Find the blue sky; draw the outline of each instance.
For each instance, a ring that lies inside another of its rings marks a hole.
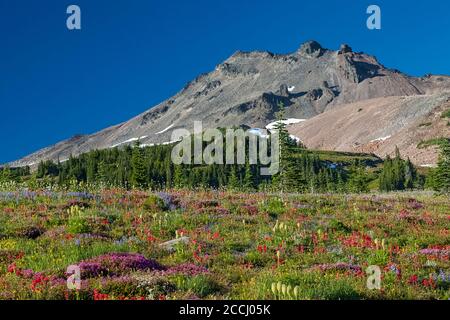
[[[341,43],[348,43],[356,50],[373,54],[385,65],[413,75],[423,75],[427,73],[450,74],[450,2],[445,0],[412,1],[402,0],[375,1],[355,0],[306,1],[230,0],[165,1],[137,0],[28,0],[0,1],[0,163],[13,160],[76,134],[93,132],[129,119],[179,91],[186,83],[202,72],[208,72],[237,50],[267,50],[277,53],[294,52],[303,41],[314,39],[329,49],[337,49]],[[382,31],[371,31],[366,28],[366,8],[371,4],[380,5],[382,12]],[[82,12],[82,31],[69,31],[66,27],[66,8],[71,4],[79,5]]]

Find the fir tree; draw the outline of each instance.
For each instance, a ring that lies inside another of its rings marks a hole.
[[[405,186],[405,172],[403,160],[401,158],[400,153],[398,147],[396,147],[395,152],[395,157],[393,160],[392,164],[392,168],[393,182],[394,190],[404,190]]]
[[[346,191],[346,187],[343,175],[341,171],[339,170],[337,173],[337,180],[336,191],[340,193],[342,193]]]
[[[446,143],[442,143],[441,147],[441,151],[438,162],[438,165],[435,171],[434,176],[435,182],[434,180],[435,190],[446,193],[450,193],[450,139]]]
[[[246,191],[250,191],[254,190],[255,186],[255,184],[253,172],[252,168],[248,161],[247,160],[245,167],[245,171],[243,181],[243,189]]]
[[[173,181],[172,177],[173,167],[171,161],[167,159],[165,162],[166,172],[165,182],[165,186],[167,189],[172,187],[173,185]]]
[[[380,173],[379,180],[379,187],[380,191],[386,191],[388,192],[394,190],[392,172],[392,160],[388,155],[386,159],[384,162],[382,172]]]
[[[186,186],[185,183],[184,174],[182,165],[175,165],[174,168],[173,180],[173,184],[175,188],[180,189]]]
[[[96,180],[101,183],[106,183],[107,181],[107,167],[104,161],[100,161],[98,165],[98,168],[96,176]]]
[[[294,189],[296,185],[295,178],[296,180],[296,173],[295,163],[293,160],[293,151],[292,149],[295,144],[292,140],[286,128],[286,124],[282,121],[285,120],[285,111],[283,103],[280,102],[278,105],[279,110],[276,115],[277,119],[274,129],[277,132],[279,141],[279,170],[277,174],[273,177],[273,183],[276,188],[281,191],[286,191]]]
[[[405,163],[405,168],[404,166],[405,174],[405,185],[406,189],[413,189],[417,180],[417,172],[414,166],[408,157]]]
[[[2,169],[1,180],[5,182],[9,182],[13,180],[11,169],[10,170],[9,166],[7,166]]]
[[[368,191],[368,184],[369,180],[362,163],[361,163],[357,160],[355,160],[352,165],[350,169],[349,186],[349,191],[359,193]]]
[[[388,156],[384,162],[382,171],[379,176],[379,187],[380,191],[388,191],[410,189],[414,188],[418,178],[417,176],[417,172],[414,166],[411,162],[409,158],[405,161],[401,158],[398,148],[397,147],[395,153],[395,157],[396,158],[392,159]]]
[[[140,147],[139,143],[135,143],[137,144],[133,147],[132,154],[132,172],[131,181],[133,186],[138,187],[145,187],[147,179],[146,178],[146,170],[144,162],[144,158],[142,150]]]
[[[230,171],[230,175],[229,179],[228,184],[229,189],[234,190],[239,190],[240,186],[239,180],[237,175],[236,172],[235,166],[231,166]]]

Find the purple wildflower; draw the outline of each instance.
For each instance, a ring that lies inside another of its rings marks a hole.
[[[356,273],[361,271],[361,267],[357,265],[341,262],[337,262],[339,263],[330,264],[326,264],[316,265],[313,269],[318,269],[322,271],[336,270],[349,271],[356,272]]]
[[[165,271],[162,271],[163,275],[175,275],[180,274],[190,276],[196,276],[201,274],[205,274],[209,273],[209,270],[202,266],[197,265],[192,263],[184,263],[182,264],[170,267]]]
[[[77,265],[80,267],[81,278],[89,278],[102,276],[111,275],[113,274],[108,269],[97,262],[82,262]]]
[[[170,209],[168,210],[173,210],[177,209],[178,205],[177,200],[176,202],[174,198],[171,194],[164,192],[160,192],[157,194],[160,199],[163,200],[164,203],[166,208]]]
[[[419,250],[419,253],[425,255],[445,256],[449,255],[450,250],[445,249],[433,248],[427,248]]]
[[[142,254],[128,253],[109,253],[91,259],[82,261],[79,265],[82,273],[82,277],[95,277],[109,275],[119,275],[129,271],[146,270],[162,270],[165,268],[155,261],[147,259]]]

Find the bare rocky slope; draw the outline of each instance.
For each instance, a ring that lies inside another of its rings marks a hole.
[[[396,70],[389,69],[380,64],[375,57],[364,53],[356,53],[347,45],[343,45],[336,51],[323,48],[314,40],[303,44],[296,52],[284,55],[267,52],[237,52],[209,73],[201,75],[189,83],[177,94],[128,121],[90,135],[77,136],[41,150],[9,164],[13,166],[36,165],[39,161],[48,159],[64,161],[70,156],[93,150],[129,144],[139,139],[142,144],[166,143],[170,141],[172,130],[179,128],[192,129],[194,121],[203,121],[203,127],[226,127],[243,125],[262,128],[274,120],[278,103],[283,102],[286,107],[287,118],[309,119],[291,129],[308,145],[316,148],[343,150],[372,150],[367,144],[367,140],[409,129],[414,131],[412,123],[422,118],[431,117],[436,107],[445,101],[450,88],[450,76],[440,76],[410,77]],[[385,140],[374,152],[389,153],[395,140]],[[380,105],[384,113],[391,114],[394,118],[387,116],[371,118],[377,111],[371,104]],[[409,142],[405,140],[399,146],[406,149]],[[364,126],[357,135],[352,131]],[[355,108],[364,110],[355,115]],[[345,135],[339,128],[345,128]]]
[[[382,157],[394,154],[397,145],[403,157],[409,157],[413,163],[422,166],[433,166],[437,163],[438,153],[437,147],[433,145],[425,148],[421,147],[419,143],[442,137],[450,137],[450,127],[447,119],[441,117],[443,111],[450,110],[450,91],[432,94],[409,96],[397,96],[378,98],[342,105],[337,109],[331,110],[306,121],[290,126],[289,130],[292,134],[301,138],[303,142],[308,148],[316,149],[373,153]]]

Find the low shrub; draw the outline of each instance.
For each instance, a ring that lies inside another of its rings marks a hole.
[[[149,211],[147,212],[164,211],[168,209],[168,207],[164,200],[156,195],[151,195],[144,201],[143,206],[144,210]]]

